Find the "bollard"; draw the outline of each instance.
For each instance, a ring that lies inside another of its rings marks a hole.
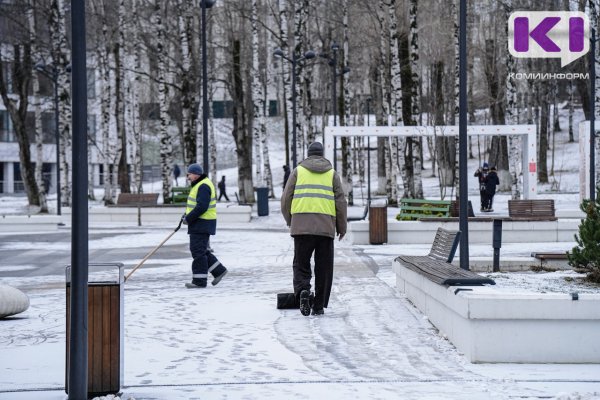
[[[124,373],[123,366],[124,332],[124,272],[122,263],[96,263],[88,265],[95,271],[102,269],[103,274],[107,269],[118,268],[118,280],[88,281],[88,397],[92,398],[112,394],[119,394]],[[68,379],[69,375],[70,307],[71,266],[67,266],[66,271],[66,361],[65,392],[69,393]]]
[[[493,264],[493,272],[497,272],[500,270],[499,265],[500,250],[501,246],[502,238],[502,219],[493,219],[493,247],[494,251]]]

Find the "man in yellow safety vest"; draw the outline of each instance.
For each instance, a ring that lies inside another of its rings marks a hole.
[[[281,201],[281,209],[294,241],[293,280],[294,293],[300,305],[300,310],[303,315],[312,315],[322,315],[329,301],[333,277],[334,251],[334,240],[337,232],[340,241],[345,236],[347,227],[347,205],[341,179],[328,160],[323,157],[323,144],[314,141],[308,148],[308,157],[293,170],[284,189]],[[314,252],[315,296],[310,293],[312,272],[310,262]]]
[[[199,164],[195,163],[188,166],[187,176],[191,183],[191,189],[187,201],[186,211],[183,218],[188,227],[188,232],[190,239],[190,250],[193,258],[192,267],[192,282],[184,284],[188,288],[205,288],[207,284],[207,279],[210,272],[213,276],[212,286],[218,284],[228,271],[214,255],[209,247],[209,237],[216,233],[217,212],[216,207],[216,195],[214,186]]]

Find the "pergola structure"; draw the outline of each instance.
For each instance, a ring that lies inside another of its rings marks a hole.
[[[522,153],[523,199],[532,199],[537,197],[537,158],[536,125],[476,125],[467,127],[467,134],[473,136],[477,135],[486,136],[506,136],[517,135],[522,137]],[[459,126],[340,126],[338,127],[326,127],[324,134],[324,156],[330,160],[334,160],[334,137],[380,137],[409,136],[413,137],[432,136],[438,137],[459,136]]]

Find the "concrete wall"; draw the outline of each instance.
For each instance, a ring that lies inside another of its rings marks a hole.
[[[580,294],[578,300],[573,300],[570,294],[555,294],[499,291],[492,286],[448,287],[434,283],[421,275],[405,267],[399,261],[394,261],[393,266],[397,279],[397,287],[456,347],[470,362],[545,363],[600,363],[600,342],[597,337],[600,330],[600,295],[590,294]]]
[[[574,234],[578,233],[579,219],[560,219],[556,221],[503,221],[502,230],[502,241],[507,243],[530,242],[574,242]],[[451,230],[459,230],[459,221],[453,221],[445,222],[404,221],[388,220],[388,244],[429,244],[433,242],[437,228],[441,227]],[[492,243],[492,234],[493,222],[469,221],[469,243]],[[349,223],[349,236],[353,244],[369,244],[369,221],[355,221]]]

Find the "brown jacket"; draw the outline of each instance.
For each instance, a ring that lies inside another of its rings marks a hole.
[[[294,169],[290,175],[284,190],[281,200],[281,210],[288,226],[290,226],[290,232],[291,236],[300,235],[310,235],[327,236],[333,238],[336,236],[336,230],[338,235],[345,235],[347,228],[347,205],[344,192],[340,178],[337,172],[334,172],[333,181],[333,188],[335,199],[336,217],[323,214],[309,213],[291,214],[291,206],[297,180],[297,169]],[[315,173],[323,173],[332,169],[332,165],[328,160],[321,156],[310,156],[299,164]]]

